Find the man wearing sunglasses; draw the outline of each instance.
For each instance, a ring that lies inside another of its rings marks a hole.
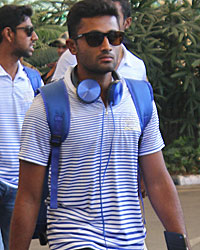
[[[22,57],[30,57],[34,51],[33,47],[35,42],[38,38],[35,32],[30,18],[32,14],[32,10],[30,7],[26,6],[5,5],[0,10],[0,229],[5,250],[8,250],[8,240],[10,221],[12,212],[14,205],[15,197],[18,185],[19,165],[19,161],[18,156],[20,144],[20,135],[23,121],[25,114],[33,100],[34,96],[34,92],[29,79],[23,69],[23,65],[18,61]]]
[[[153,206],[167,231],[186,233],[180,204],[175,187],[167,170],[163,159],[161,150],[164,145],[159,129],[159,123],[154,101],[151,119],[144,130],[141,144],[139,141],[141,130],[138,116],[129,91],[127,87],[125,79],[117,80],[116,68],[120,54],[120,46],[124,33],[120,31],[118,13],[112,1],[98,0],[85,0],[75,3],[69,12],[67,20],[69,35],[68,45],[71,52],[77,59],[77,66],[69,68],[64,79],[65,94],[68,94],[70,106],[70,125],[68,137],[62,144],[59,161],[56,207],[49,206],[52,194],[47,198],[48,210],[48,216],[47,235],[50,249],[93,250],[143,250],[146,232],[143,223],[138,194],[138,158],[140,161],[148,194]],[[40,204],[44,178],[49,159],[50,147],[50,135],[44,103],[41,94],[34,101],[26,116],[22,133],[22,142],[19,156],[21,160],[19,185],[12,222],[11,231],[10,250],[27,250],[33,233]],[[119,86],[119,92],[112,98],[113,86]],[[88,93],[94,95],[93,101],[88,97]],[[52,176],[50,171],[49,182]],[[111,83],[115,78],[116,82]],[[99,93],[96,97],[97,89]]]
[[[116,68],[117,72],[124,77],[140,80],[146,80],[146,69],[143,61],[130,52],[122,43],[120,50],[120,54]],[[131,14],[131,9],[130,4],[128,0],[112,0],[114,3],[117,9],[119,14],[120,30],[124,31],[130,27],[132,21]],[[59,58],[52,80],[56,80],[61,78],[65,76],[64,75],[66,71],[69,66],[73,66],[77,64],[76,57],[70,53],[69,49],[68,51],[64,52],[62,56]],[[124,44],[129,43],[125,36],[125,38],[123,41]]]

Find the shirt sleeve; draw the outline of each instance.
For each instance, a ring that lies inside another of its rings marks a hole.
[[[139,156],[150,154],[160,151],[165,145],[164,144],[159,127],[159,120],[156,106],[154,100],[153,102],[153,107],[152,116],[149,122],[143,132],[142,138],[141,139],[141,143],[139,149]]]
[[[34,100],[30,108],[26,114],[23,125],[22,129],[21,140],[20,148],[19,159],[34,163],[40,165],[47,166],[48,164],[49,157],[50,151],[50,132],[49,127],[47,121],[45,109],[43,101],[41,95],[38,95]]]

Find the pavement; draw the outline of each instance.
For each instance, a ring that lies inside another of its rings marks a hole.
[[[200,185],[185,185],[183,186],[176,186],[177,188],[182,207],[187,230],[190,242],[193,250],[200,250]],[[145,206],[146,220],[147,236],[146,243],[149,250],[166,250],[167,248],[165,242],[163,231],[165,231],[163,227],[152,208],[148,199],[144,199]]]
[[[183,210],[186,225],[188,234],[192,248],[192,250],[200,250],[200,184],[196,185],[186,185],[176,186],[178,191],[179,196]],[[161,223],[157,217],[150,204],[148,198],[145,198],[144,201],[145,213],[147,233],[146,243],[148,250],[167,250],[167,249],[163,233],[164,229]],[[47,250],[50,249],[46,246],[40,246],[38,240],[32,240],[30,250]]]

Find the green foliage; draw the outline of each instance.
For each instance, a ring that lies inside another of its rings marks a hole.
[[[64,26],[50,25],[43,25],[45,26],[37,27],[36,25],[36,32],[38,36],[38,41],[36,42],[35,51],[32,56],[33,57],[27,58],[24,60],[26,61],[32,65],[34,65],[42,74],[46,73],[49,69],[47,66],[48,63],[57,61],[58,60],[58,56],[56,48],[52,47],[49,46],[50,43],[59,37],[59,35],[66,31],[66,27]]]
[[[0,5],[0,7],[6,4],[27,5],[31,5],[35,13],[34,19],[37,21],[37,25],[44,25],[48,24],[53,25],[64,25],[66,22],[66,16],[70,7],[78,0],[62,0],[58,1],[54,0],[41,0],[43,1],[37,0],[1,0]]]
[[[10,0],[11,1],[5,0],[1,0],[0,4],[0,8],[1,7],[7,4],[12,4],[21,5],[28,4],[32,1],[20,0],[12,0],[14,1]]]
[[[187,137],[180,137],[180,138],[176,140],[171,144],[168,145],[163,151],[164,156],[167,168],[171,175],[181,174],[185,175],[190,174],[200,174],[200,139],[198,139],[197,143],[195,142],[193,138]]]
[[[52,62],[54,62],[58,60],[58,56],[56,48],[47,46],[46,48],[40,48],[35,51],[32,57],[24,59],[26,61],[32,65],[33,65],[40,71],[42,75],[48,72],[49,70],[48,66],[46,65]]]
[[[132,1],[133,11],[133,24],[131,29],[128,33],[129,37],[133,42],[132,51],[144,60],[147,68],[148,78],[152,84],[155,93],[155,97],[159,112],[161,124],[161,129],[167,144],[171,143],[175,139],[179,138],[179,136],[191,136],[195,141],[198,137],[198,133],[200,121],[200,86],[199,82],[200,78],[200,18],[199,14],[200,6],[200,2],[195,0],[191,6],[187,1],[181,1],[184,3],[179,3],[176,1],[167,1],[162,5],[158,5],[156,1],[150,1]]]
[[[35,25],[39,26],[44,25],[64,25],[66,21],[66,15],[73,1],[50,1],[45,0],[41,1],[34,1],[35,19],[36,20]]]

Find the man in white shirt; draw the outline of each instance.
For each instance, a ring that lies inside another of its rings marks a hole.
[[[19,164],[18,153],[19,155],[21,129],[25,114],[31,104],[34,97],[34,91],[31,82],[24,70],[24,66],[20,63],[19,59],[22,57],[30,57],[34,51],[33,47],[35,42],[38,38],[35,32],[30,18],[32,14],[32,9],[27,6],[5,5],[0,10],[0,232],[2,235],[3,247],[0,245],[0,249],[8,250],[8,241],[10,222],[18,186]],[[33,69],[32,72],[36,72]],[[40,75],[39,80],[41,81]]]
[[[116,69],[119,75],[123,76],[124,77],[139,80],[146,80],[146,69],[143,61],[137,57],[128,50],[126,48],[123,44],[121,48],[120,56],[118,64]],[[124,31],[130,27],[132,21],[130,4],[128,0],[112,0],[115,4],[118,10],[120,21],[120,30]],[[76,57],[68,50],[61,55],[61,56],[58,61],[56,69],[52,78],[52,80],[57,80],[64,77],[65,73],[69,66],[74,66],[77,64]]]

